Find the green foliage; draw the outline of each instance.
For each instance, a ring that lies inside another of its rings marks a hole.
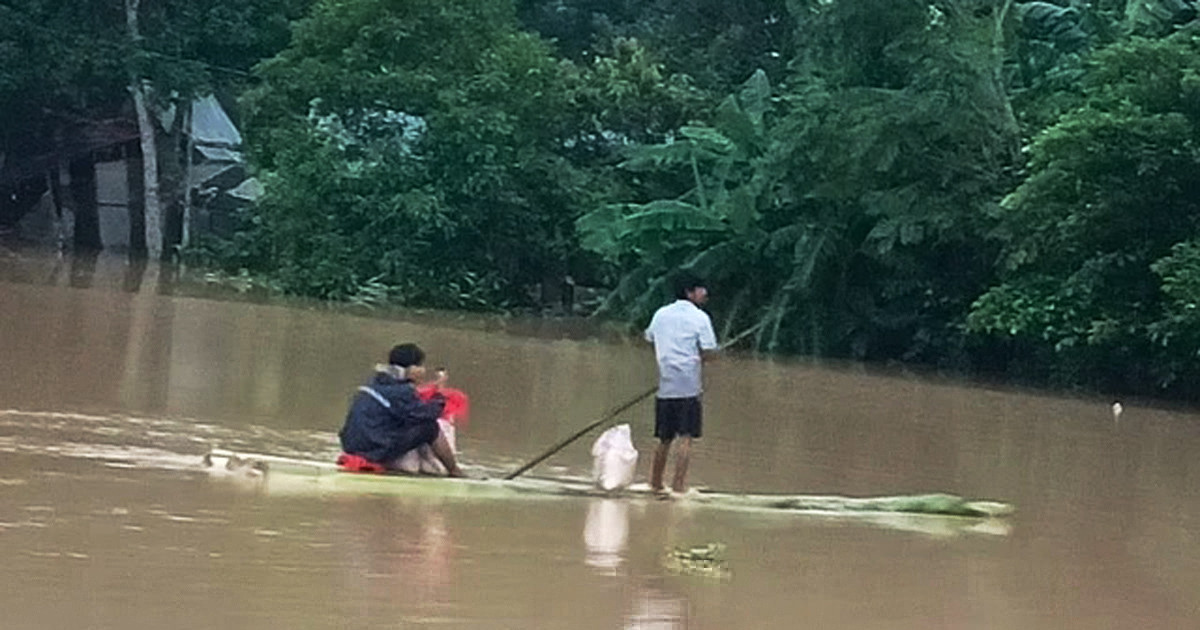
[[[1162,36],[1170,33],[1177,26],[1195,18],[1197,14],[1195,3],[1188,0],[1127,0],[1125,8],[1125,26],[1129,31],[1141,35]]]
[[[567,139],[574,160],[586,162],[597,161],[603,164],[610,162],[619,148],[629,143],[652,143],[661,141],[669,134],[709,106],[706,96],[694,86],[689,76],[670,73],[642,43],[636,39],[618,38],[611,42],[611,50],[601,49],[591,58],[576,64],[563,64],[562,68],[570,81],[572,102],[575,109],[576,136]]]
[[[130,60],[139,74],[150,79],[158,92],[165,95],[175,92],[185,96],[247,87],[249,70],[258,62],[275,54],[286,46],[290,37],[290,23],[303,15],[313,0],[197,0],[186,2],[168,2],[157,0],[141,0],[139,21],[144,40],[141,47]]]
[[[1150,341],[1161,355],[1162,366],[1159,371],[1168,385],[1181,378],[1195,376],[1200,358],[1200,243],[1195,239],[1178,243],[1173,247],[1170,255],[1154,262],[1150,268],[1161,279],[1161,287],[1164,300],[1162,316],[1148,327]]]
[[[253,222],[243,228],[270,245],[252,264],[278,274],[288,291],[339,299],[355,294],[367,280],[389,285],[397,302],[440,306],[499,307],[524,301],[529,286],[568,272],[576,246],[571,224],[594,179],[567,159],[572,139],[578,143],[580,114],[575,96],[597,85],[585,74],[554,59],[540,39],[517,30],[509,4],[482,0],[425,1],[372,0],[350,3],[332,1],[318,3],[312,16],[296,25],[294,45],[259,68],[262,84],[247,94],[248,135],[256,162],[266,173],[267,193]],[[621,64],[605,66],[617,75]]]
[[[606,205],[577,220],[583,246],[627,270],[624,280],[601,309],[643,316],[660,302],[670,274],[676,266],[686,267],[719,283],[727,277],[735,278],[763,263],[765,232],[760,224],[764,211],[776,203],[757,169],[769,144],[767,115],[771,107],[771,90],[764,72],[757,72],[736,97],[729,97],[719,106],[714,127],[694,125],[681,128],[678,137],[667,143],[633,148],[622,167],[633,173],[662,174],[685,184],[679,197],[644,202]],[[749,284],[742,291],[754,290]]]
[[[671,142],[632,150],[626,164],[646,201],[599,208],[578,221],[584,245],[626,270],[607,307],[640,318],[662,300],[666,277],[676,266],[699,271],[715,288],[713,305],[728,332],[757,325],[760,347],[840,356],[930,358],[953,351],[958,332],[951,323],[989,271],[978,247],[991,197],[999,192],[1015,151],[1016,127],[996,74],[994,18],[953,6],[934,16],[924,3],[897,3],[882,9],[873,4],[846,2],[801,7],[796,19],[809,46],[799,54],[795,73],[773,93],[761,71],[717,107],[707,124],[683,127]]]
[[[5,121],[23,120],[36,125],[43,108],[67,109],[102,106],[124,98],[123,88],[128,82],[124,61],[130,54],[121,3],[92,1],[64,3],[45,0],[14,0],[0,5],[0,113]],[[6,125],[5,136],[15,132],[14,125]]]
[[[58,143],[86,144],[88,140],[68,137],[80,121],[109,119],[129,115],[129,85],[134,76],[151,82],[160,107],[200,94],[239,87],[246,71],[263,56],[273,54],[289,37],[288,22],[305,8],[310,0],[203,0],[188,3],[144,0],[137,17],[143,40],[134,43],[127,26],[124,1],[116,0],[84,0],[65,2],[41,0],[9,0],[0,5],[0,121],[0,153],[20,157],[45,152]]]
[[[757,69],[763,68],[772,76],[783,75],[788,60],[786,56],[794,38],[794,26],[785,0],[745,0],[738,2],[719,0],[694,0],[690,2],[666,0],[518,0],[518,13],[523,25],[554,42],[556,50],[569,59],[586,62],[598,55],[611,56],[607,50],[608,43],[617,40],[637,40],[649,48],[663,63],[669,74],[687,75],[702,89],[722,96],[731,92]]]
[[[1200,38],[1182,34],[1163,40],[1134,39],[1114,44],[1094,55],[1082,85],[1087,102],[1038,135],[1030,149],[1029,177],[1003,202],[1002,221],[996,236],[1004,243],[1004,281],[988,290],[974,305],[968,323],[974,331],[1030,341],[1053,350],[1059,364],[1091,366],[1073,377],[1093,381],[1111,376],[1108,366],[1120,359],[1130,377],[1124,386],[1148,386],[1151,376],[1163,385],[1200,365],[1164,362],[1165,354],[1178,357],[1180,341],[1193,339],[1187,314],[1191,242],[1195,238],[1200,214],[1200,108],[1196,78],[1200,72]]]

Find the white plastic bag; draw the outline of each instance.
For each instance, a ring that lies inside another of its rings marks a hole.
[[[593,479],[598,488],[609,492],[628,487],[633,481],[636,471],[638,453],[632,444],[630,427],[627,423],[610,428],[600,435],[592,446],[593,464]]]

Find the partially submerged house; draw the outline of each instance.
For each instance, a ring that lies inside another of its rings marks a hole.
[[[23,154],[0,155],[0,231],[24,241],[62,247],[145,251],[145,238],[143,164],[137,126],[132,117],[107,120],[61,120],[51,138]],[[155,112],[159,142],[160,199],[164,209],[166,247],[187,246],[195,233],[227,233],[230,229],[228,218],[239,206],[255,201],[262,192],[261,185],[247,176],[240,132],[214,95],[195,99],[179,121],[175,106]]]
[[[248,178],[242,149],[242,136],[216,98],[211,95],[195,100],[192,104],[190,144],[192,148],[187,171],[191,196],[185,209],[185,232],[181,238],[186,246],[192,234],[203,233],[227,234],[233,229],[229,219],[238,207],[255,201],[262,195],[262,186],[256,179]]]
[[[102,229],[111,227],[109,208],[101,209],[102,187],[106,192],[114,185],[109,173],[103,182],[96,181],[100,172],[95,165],[122,161],[138,152],[138,130],[135,122],[125,118],[90,120],[58,117],[50,122],[54,132],[39,143],[29,142],[5,155],[0,161],[0,229],[26,240],[87,248],[100,247]],[[121,221],[128,223],[127,211]]]

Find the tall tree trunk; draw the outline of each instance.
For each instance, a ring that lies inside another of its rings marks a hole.
[[[53,146],[59,156],[55,164],[48,173],[48,182],[54,207],[56,244],[60,254],[68,249],[68,239],[74,238],[74,212],[68,208],[69,202],[64,198],[62,174],[69,173],[69,163],[63,158],[61,149],[64,145],[64,126],[60,123],[54,125],[53,138]]]
[[[192,131],[192,104],[190,101],[183,110],[182,133],[186,134],[185,157],[185,163],[183,177],[183,205],[182,228],[180,245],[185,250],[190,246],[192,229],[192,189],[193,153],[195,149],[194,139]]]
[[[992,80],[997,99],[1000,101],[1001,133],[1005,135],[1004,139],[1010,165],[1018,165],[1021,160],[1021,142],[1020,127],[1007,92],[1003,69],[1006,56],[1006,44],[1005,29],[1013,4],[1013,0],[1001,0],[995,19],[992,44],[993,66]]]
[[[98,249],[102,247],[99,224],[96,170],[93,156],[90,153],[72,160],[69,164],[70,187],[75,214],[74,231],[74,244],[78,250]]]
[[[181,153],[183,145],[181,115],[167,115],[162,118],[160,127],[162,131],[157,143],[157,158],[159,185],[159,202],[161,209],[161,229],[164,239],[164,253],[169,257],[175,252],[171,246],[181,242],[181,237],[185,173]]]
[[[147,83],[134,72],[130,76],[129,90],[132,96],[138,123],[141,149],[143,158],[144,188],[145,237],[147,253],[151,259],[161,259],[163,247],[162,207],[159,196],[159,183],[156,142],[156,132],[147,101]],[[138,26],[138,13],[140,0],[125,0],[126,21],[130,38],[136,48],[140,48],[142,40]]]
[[[60,254],[65,248],[66,239],[64,225],[64,210],[59,170],[51,167],[46,174],[47,186],[49,190],[53,209],[53,225],[55,244]]]
[[[140,154],[134,152],[131,147],[126,158],[127,205],[130,221],[130,244],[133,251],[143,252],[147,251],[147,247],[145,223],[145,186],[144,161]]]

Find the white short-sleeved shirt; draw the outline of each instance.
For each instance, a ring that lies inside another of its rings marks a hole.
[[[702,390],[701,373],[701,351],[714,350],[718,347],[709,315],[689,300],[680,299],[657,310],[645,332],[645,338],[654,344],[658,366],[659,382],[658,398],[685,398],[699,396]]]

